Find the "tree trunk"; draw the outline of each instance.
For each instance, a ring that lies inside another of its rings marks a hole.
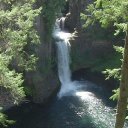
[[[126,115],[127,104],[128,94],[128,33],[126,33],[125,44],[124,50],[124,54],[122,68],[121,76],[120,89],[118,104],[117,109],[116,121],[115,128],[123,128],[124,126],[125,119]]]

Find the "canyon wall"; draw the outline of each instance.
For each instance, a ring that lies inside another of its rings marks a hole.
[[[57,73],[54,72],[52,67],[52,55],[53,47],[52,49],[53,44],[52,39],[50,36],[48,40],[46,37],[47,37],[47,29],[48,29],[45,21],[45,17],[43,15],[43,11],[40,16],[37,17],[36,22],[36,26],[38,33],[40,37],[40,44],[35,50],[36,53],[39,58],[37,65],[37,70],[32,72],[26,72],[25,75],[26,79],[25,84],[30,87],[31,90],[32,88],[32,98],[35,103],[44,103],[48,101],[55,93],[58,90],[59,86],[58,82]],[[38,0],[37,5],[37,6],[41,6],[45,1],[43,0]]]
[[[66,14],[65,27],[71,32],[72,32],[73,37],[72,38],[70,41],[71,45],[71,53],[72,63],[71,67],[73,71],[76,70],[78,70],[82,68],[90,68],[94,66],[95,66],[96,61],[102,60],[107,56],[113,54],[114,50],[113,49],[113,45],[116,45],[113,34],[113,28],[111,27],[106,30],[100,27],[101,26],[97,23],[92,26],[85,28],[83,28],[83,24],[86,22],[81,20],[80,14],[85,11],[86,8],[87,10],[87,5],[93,2],[93,0],[69,0],[69,13]]]

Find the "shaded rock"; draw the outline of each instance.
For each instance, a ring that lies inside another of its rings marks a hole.
[[[43,14],[41,14],[41,15],[37,17],[36,22],[36,26],[38,33],[40,37],[41,44],[38,47],[34,48],[34,50],[39,59],[38,60],[37,67],[36,71],[30,72],[25,72],[25,83],[32,91],[32,100],[36,103],[44,103],[49,101],[52,96],[56,94],[56,93],[59,88],[58,80],[57,75],[56,73],[53,73],[52,59],[53,55],[52,56],[53,46],[52,48],[53,43],[51,37],[48,41],[46,37],[47,31],[47,29],[44,17],[43,18]],[[38,6],[41,5],[40,2],[43,2],[39,0],[37,3]]]
[[[14,106],[14,100],[9,92],[9,90],[8,92],[5,88],[1,87],[0,90],[0,107],[4,108],[2,109],[5,110],[13,106]]]
[[[81,19],[80,14],[81,13],[86,9],[88,4],[92,3],[93,0],[85,0],[87,1],[83,0],[69,0],[69,13],[66,14],[65,25],[65,26],[69,31],[73,32],[75,27],[77,30],[81,30],[82,25],[82,21],[79,19]]]
[[[33,72],[35,73],[27,73],[26,75],[28,86],[30,86],[31,90],[32,88],[32,93],[33,101],[36,103],[44,103],[48,102],[51,98],[53,96],[57,93],[57,91],[59,88],[59,84],[57,84],[57,76],[51,72],[46,75],[47,74],[40,74],[40,72],[35,72],[37,73]]]
[[[72,67],[71,65],[72,70],[77,70],[81,68],[87,68],[93,66],[91,61],[92,61],[104,58],[105,56],[109,54],[113,54],[114,50],[113,49],[113,43],[111,41],[105,40],[95,40],[90,36],[88,36],[88,34],[84,32],[79,32],[78,34],[76,31],[72,38],[73,38],[75,39],[70,39],[71,47],[71,51]]]

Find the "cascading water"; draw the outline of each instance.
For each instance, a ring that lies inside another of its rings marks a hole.
[[[76,85],[75,87],[74,84],[71,80],[70,62],[70,58],[69,54],[70,50],[70,45],[69,41],[68,41],[71,36],[71,34],[66,32],[62,31],[64,28],[64,20],[66,19],[62,18],[59,22],[58,20],[57,20],[54,31],[54,34],[53,34],[56,39],[57,39],[56,43],[57,47],[58,63],[58,73],[61,84],[61,88],[59,93],[58,96],[60,99],[63,96],[68,95],[68,93],[75,90],[76,89]],[[61,31],[60,25],[60,21],[61,21],[62,26],[62,30]]]
[[[65,26],[65,17],[62,17],[61,20],[61,29],[64,30]]]

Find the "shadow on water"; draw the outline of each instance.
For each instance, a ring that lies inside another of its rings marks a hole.
[[[87,128],[95,128],[92,123],[91,118],[87,117],[87,118],[86,122],[81,122],[81,118],[78,114],[80,108],[81,109],[83,107],[81,103],[78,98],[74,98],[73,96],[68,96],[70,97],[63,97],[63,98],[59,100],[56,97],[52,102],[52,104],[47,105],[49,106],[42,107],[32,103],[22,104],[21,106],[14,108],[11,110],[7,112],[9,117],[12,119],[16,120],[16,124],[9,127],[10,128]]]
[[[40,106],[36,104],[30,103],[25,103],[17,107],[11,108],[13,109],[8,110],[7,115],[8,115],[10,119],[12,119],[16,120],[16,124],[8,127],[11,128],[107,128],[106,124],[104,124],[104,120],[106,123],[106,118],[110,118],[110,114],[108,115],[105,113],[109,113],[110,111],[106,105],[105,107],[106,103],[108,106],[112,106],[110,100],[108,100],[108,92],[103,88],[101,88],[91,83],[86,81],[87,82],[81,82],[81,86],[83,83],[84,87],[83,85],[77,92],[72,94],[68,96],[65,96],[60,99],[56,97],[53,99],[51,103],[45,106]],[[104,117],[106,115],[105,119]],[[102,118],[104,118],[104,119],[100,119]]]

